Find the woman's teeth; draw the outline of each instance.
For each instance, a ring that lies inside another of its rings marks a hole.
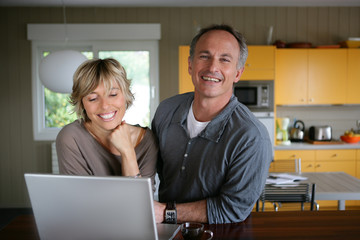
[[[100,114],[99,116],[104,119],[111,119],[113,116],[114,118],[115,112],[111,112],[111,113],[104,114]]]
[[[202,79],[206,81],[219,82],[220,82],[220,80],[215,78],[207,77],[203,76]]]

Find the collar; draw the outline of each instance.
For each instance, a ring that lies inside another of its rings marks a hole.
[[[237,98],[233,95],[232,95],[229,102],[225,108],[213,119],[209,123],[205,129],[198,136],[215,142],[219,142],[222,135],[229,120],[232,115],[232,113],[239,104]],[[192,102],[194,98],[194,93],[188,95],[187,99],[186,99],[180,104],[179,108],[175,111],[172,123],[178,124],[186,131],[187,127],[186,126],[187,115]]]

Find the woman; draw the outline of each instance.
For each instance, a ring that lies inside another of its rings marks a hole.
[[[112,175],[136,177],[151,177],[154,184],[154,178],[156,171],[156,164],[158,148],[156,141],[150,129],[127,124],[123,119],[125,112],[131,105],[133,101],[133,96],[130,90],[130,82],[127,78],[124,68],[114,59],[95,59],[86,61],[78,68],[74,75],[74,82],[70,102],[74,106],[74,110],[77,114],[78,119],[64,127],[57,136],[56,143],[60,174],[83,175],[94,175],[101,176]]]

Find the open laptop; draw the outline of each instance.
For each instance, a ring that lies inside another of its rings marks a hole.
[[[48,239],[53,240],[62,239],[82,239],[86,240],[113,239],[124,239],[128,240],[133,239],[171,239],[176,235],[179,230],[179,226],[171,224],[156,224],[155,219],[153,203],[153,195],[150,178],[105,177],[87,176],[54,175],[46,174],[25,174],[25,178],[31,202],[39,235],[41,239]]]

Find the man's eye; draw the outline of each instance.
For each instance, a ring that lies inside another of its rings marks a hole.
[[[200,59],[208,59],[208,56],[204,55],[202,55],[201,54]]]
[[[230,60],[225,58],[221,59],[222,62],[230,62]]]

